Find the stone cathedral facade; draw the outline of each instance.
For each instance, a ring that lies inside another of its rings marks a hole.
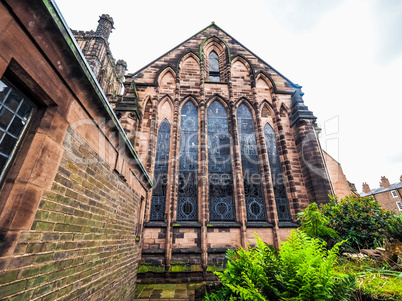
[[[118,115],[126,132],[130,134],[141,159],[153,179],[154,185],[146,198],[142,232],[142,254],[139,277],[152,276],[156,273],[175,272],[179,274],[190,272],[194,276],[223,267],[226,249],[255,244],[255,232],[265,241],[276,246],[285,239],[291,228],[297,227],[295,216],[311,202],[324,203],[333,190],[315,128],[316,118],[303,102],[301,88],[292,82],[216,25],[212,24],[135,73],[126,75],[124,94],[118,102],[120,107],[135,100],[140,104],[142,112],[141,120],[127,110],[119,110]]]

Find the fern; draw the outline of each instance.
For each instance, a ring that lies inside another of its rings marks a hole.
[[[272,247],[266,244],[258,236],[256,247],[247,252],[242,247],[236,251],[227,251],[228,264],[225,271],[217,274],[221,279],[223,288],[215,294],[208,296],[203,300],[213,301],[224,300],[286,300],[290,301],[325,300],[347,300],[356,283],[346,276],[336,274],[333,269],[337,261],[339,247],[343,242],[338,243],[328,252],[325,242],[311,237],[301,231],[293,231],[289,236],[287,241],[282,243],[279,252]]]

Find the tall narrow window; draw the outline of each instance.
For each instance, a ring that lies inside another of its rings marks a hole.
[[[177,220],[184,221],[197,221],[198,215],[198,208],[197,204],[198,188],[197,174],[198,168],[198,114],[196,106],[190,101],[183,106],[181,113],[180,142],[179,167],[178,200],[178,205]]]
[[[208,163],[209,177],[210,221],[235,221],[235,211],[233,195],[233,182],[231,162],[230,145],[228,124],[228,120],[226,111],[222,104],[215,100],[208,108],[207,117],[208,141]]]
[[[167,186],[168,174],[168,165],[170,142],[170,126],[169,122],[165,119],[159,126],[155,164],[154,175],[154,187],[152,193],[150,220],[156,221],[160,221],[164,220],[165,206]]]
[[[208,60],[209,68],[209,80],[215,82],[220,82],[219,60],[217,53],[215,51],[211,51],[209,55],[209,62]]]
[[[4,82],[0,80],[0,180],[2,179],[14,153],[31,116],[34,107],[13,89]]]
[[[291,221],[291,217],[289,207],[289,203],[286,192],[285,181],[285,177],[282,172],[281,161],[280,163],[276,138],[274,131],[270,125],[266,124],[264,131],[266,140],[268,155],[270,166],[276,204],[277,208],[278,216],[279,221]]]
[[[266,212],[262,190],[262,181],[259,163],[257,147],[255,133],[251,111],[245,104],[241,104],[237,111],[237,115],[239,136],[241,156],[242,167],[245,198],[246,203],[247,219],[250,221],[266,221]]]

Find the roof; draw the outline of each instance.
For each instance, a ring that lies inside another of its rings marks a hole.
[[[402,188],[402,182],[399,182],[392,184],[387,188],[381,187],[374,189],[367,193],[363,193],[365,192],[360,193],[360,196],[368,196],[377,194],[393,190],[397,189]]]
[[[295,88],[301,88],[303,87],[299,85],[294,83],[262,59],[246,47],[236,39],[221,28],[214,22],[211,23],[211,24],[196,33],[181,43],[174,47],[145,66],[141,68],[135,72],[128,75],[134,76],[134,77],[144,70],[170,53],[181,46],[201,33],[209,28],[214,27],[222,32],[228,37],[233,40],[242,47],[246,50],[252,55],[258,59],[266,65]]]

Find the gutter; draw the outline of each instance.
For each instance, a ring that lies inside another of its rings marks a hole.
[[[128,138],[119,121],[94,75],[89,65],[79,47],[77,44],[75,39],[54,0],[42,0],[45,6],[67,43],[70,49],[76,58],[80,66],[86,75],[88,80],[95,91],[103,106],[107,111],[118,131],[128,148],[147,180],[147,181],[151,188],[153,187],[153,183],[144,167],[135,150]]]

